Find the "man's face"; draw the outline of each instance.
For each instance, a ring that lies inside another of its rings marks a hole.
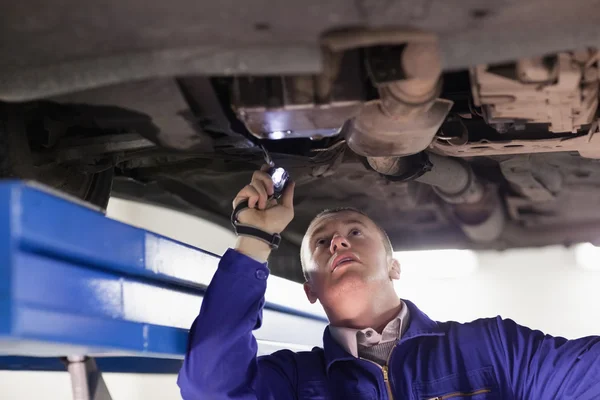
[[[302,249],[308,281],[305,285],[305,290],[310,301],[315,302],[318,298],[324,306],[335,307],[336,301],[342,301],[349,296],[354,296],[358,298],[383,284],[391,284],[391,279],[399,279],[399,264],[387,253],[383,237],[379,229],[367,216],[351,211],[343,211],[337,213],[326,215],[316,220],[309,228],[304,238]]]

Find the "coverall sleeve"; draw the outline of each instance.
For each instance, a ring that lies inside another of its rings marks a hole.
[[[571,340],[559,337],[555,337],[518,325],[513,320],[497,318],[499,336],[506,353],[507,372],[512,385],[515,398],[520,399],[595,399],[600,398],[600,337],[594,336]]]
[[[177,380],[183,400],[209,399],[264,400],[293,398],[294,389],[295,363],[291,352],[279,352],[275,355],[261,357],[257,358],[257,343],[252,331],[259,328],[262,322],[262,312],[267,279],[269,272],[267,266],[229,248],[220,261],[219,266],[205,294],[200,311],[190,330],[186,355]]]

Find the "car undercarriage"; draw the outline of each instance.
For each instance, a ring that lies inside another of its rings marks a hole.
[[[585,9],[595,10],[593,1],[569,7],[563,2],[502,2],[484,7],[478,2],[359,2],[350,6],[325,2],[298,6],[269,5],[269,13],[262,15],[248,5],[207,5],[205,15],[184,15],[184,4],[174,3],[170,9],[143,9],[132,1],[99,10],[95,17],[75,14],[79,5],[61,17],[44,2],[39,17],[29,15],[19,27],[13,23],[26,12],[13,4],[2,17],[6,41],[0,47],[7,56],[0,64],[0,176],[38,180],[105,209],[109,195],[163,205],[228,226],[232,198],[263,162],[262,144],[272,154],[275,163],[287,169],[296,183],[295,218],[283,235],[285,243],[270,261],[273,274],[299,281],[303,280],[297,254],[301,238],[311,219],[322,209],[350,205],[362,209],[386,230],[396,250],[435,248],[501,249],[599,241],[600,235],[600,167],[600,139],[598,121],[600,54],[591,44],[600,37],[600,28],[586,24]],[[204,26],[206,35],[194,42],[182,33]],[[230,31],[218,30],[208,16],[229,20]],[[102,36],[97,30],[112,23],[116,28]],[[148,51],[132,51],[142,43],[153,44]],[[253,21],[248,29],[235,25],[235,21]],[[127,28],[123,19],[128,14],[136,23]],[[301,26],[291,13],[296,10],[298,19],[311,22]],[[62,41],[74,33],[71,48]],[[61,18],[78,24],[60,25]],[[163,22],[153,20],[163,11]],[[117,33],[123,35],[122,50]]]

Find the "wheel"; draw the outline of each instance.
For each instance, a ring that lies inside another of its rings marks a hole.
[[[42,165],[36,165],[35,153],[32,149],[31,140],[32,132],[27,127],[26,118],[21,107],[9,105],[1,105],[0,110],[0,179],[19,179],[36,181],[88,202],[105,210],[107,206],[111,191],[114,174],[114,169],[110,168],[94,173],[85,172],[78,165],[62,165],[55,163],[46,163]]]

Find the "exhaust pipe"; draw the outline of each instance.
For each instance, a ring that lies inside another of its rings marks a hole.
[[[434,191],[446,204],[452,219],[470,239],[476,242],[489,242],[497,239],[503,232],[506,220],[504,209],[499,194],[494,186],[484,184],[474,173],[469,164],[462,160],[445,157],[430,153],[423,153],[421,165],[416,165],[413,157],[367,157],[367,163],[376,171],[384,175],[392,177],[404,177],[430,185]]]

